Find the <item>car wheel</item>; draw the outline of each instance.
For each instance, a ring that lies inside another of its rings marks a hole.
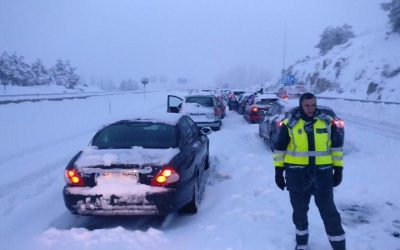
[[[218,127],[213,128],[214,131],[219,131],[220,130],[222,125],[222,121],[220,121]]]
[[[209,157],[207,154],[205,162],[205,166],[204,169],[207,170],[208,170],[210,166],[209,161]]]
[[[187,213],[196,214],[198,210],[198,208],[200,201],[200,193],[199,188],[198,177],[196,177],[195,182],[193,193],[193,197],[192,199],[182,210]]]

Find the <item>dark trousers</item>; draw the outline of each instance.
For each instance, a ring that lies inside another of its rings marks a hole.
[[[310,170],[302,169],[287,169],[287,174],[288,188],[290,196],[290,201],[293,208],[293,221],[296,227],[296,241],[298,246],[305,246],[308,242],[308,219],[307,214],[311,197],[311,195],[314,195],[314,199],[319,211],[324,224],[327,235],[333,249],[338,250],[345,250],[345,233],[342,227],[340,215],[334,203],[332,186],[327,185],[332,178],[331,170],[327,169],[317,170],[310,175]],[[296,180],[290,183],[293,176]],[[326,179],[329,177],[329,181]]]

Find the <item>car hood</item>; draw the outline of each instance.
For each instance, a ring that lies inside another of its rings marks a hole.
[[[108,166],[121,164],[148,165],[162,165],[166,164],[176,155],[181,151],[177,148],[161,149],[147,149],[140,147],[135,147],[128,149],[98,149],[95,147],[88,147],[83,150],[81,154],[75,163],[75,166],[78,168],[96,166],[102,165],[103,166]]]

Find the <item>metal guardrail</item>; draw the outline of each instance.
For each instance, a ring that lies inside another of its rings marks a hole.
[[[338,100],[353,101],[357,102],[372,103],[385,104],[389,104],[400,105],[400,102],[386,101],[367,100],[363,99],[344,98],[338,97],[333,97],[317,96],[318,99]]]
[[[12,103],[16,104],[24,102],[29,102],[50,101],[59,101],[71,99],[85,99],[89,97],[100,96],[113,95],[128,94],[135,93],[139,94],[140,93],[144,93],[144,91],[129,91],[127,92],[92,92],[93,94],[76,93],[72,93],[44,94],[37,94],[25,95],[27,94],[21,95],[14,95],[11,97],[26,96],[33,96],[37,97],[38,96],[59,95],[65,95],[67,96],[54,97],[32,98],[17,99],[13,100],[14,99],[6,100],[0,100],[0,105],[10,104]],[[154,92],[156,91],[146,91],[146,93]],[[0,96],[0,97],[4,97],[5,96]],[[75,95],[77,96],[72,96]]]

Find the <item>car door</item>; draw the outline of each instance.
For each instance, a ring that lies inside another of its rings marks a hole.
[[[193,142],[193,146],[197,152],[196,151],[197,157],[197,161],[199,165],[199,167],[203,168],[205,164],[204,163],[206,158],[208,154],[208,139],[206,135],[201,134],[199,129],[197,125],[195,124],[193,120],[188,117],[187,116],[187,121],[191,129],[193,136],[194,140]]]
[[[277,113],[278,115],[281,109],[282,111],[282,106],[278,103],[277,102],[273,104],[267,112],[266,114],[265,123],[265,131],[266,137],[270,139],[270,134],[273,132],[277,116]]]
[[[184,176],[182,181],[187,185],[191,185],[194,179],[195,175],[197,171],[196,169],[198,164],[196,157],[196,149],[193,145],[194,141],[194,136],[191,129],[186,117],[182,117],[179,125],[180,129],[181,139],[181,145],[180,149],[183,156],[182,163],[182,172],[184,172]]]
[[[170,113],[179,113],[182,107],[182,105],[183,99],[177,96],[173,95],[168,95],[167,100],[167,112]]]
[[[190,171],[194,171],[192,176],[193,180],[197,179],[194,177],[198,177],[198,183],[201,190],[203,187],[204,171],[205,163],[204,165],[205,157],[205,151],[207,150],[205,140],[206,142],[206,137],[202,137],[197,126],[189,117],[185,117],[185,122],[184,120],[182,124],[186,133],[188,139],[186,143],[189,151],[191,152],[191,158],[192,162]]]

